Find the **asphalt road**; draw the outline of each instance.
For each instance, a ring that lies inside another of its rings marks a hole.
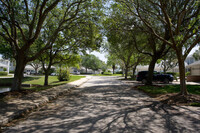
[[[182,107],[163,105],[162,103],[155,101],[144,94],[143,94],[131,88],[135,84],[127,84],[116,79],[116,77],[94,77],[80,87],[75,89],[70,93],[58,98],[58,99],[36,111],[30,114],[25,120],[18,123],[13,127],[8,127],[10,128],[4,132],[13,132],[20,133],[27,132],[50,133],[48,132],[56,133],[60,132],[69,133],[87,133],[91,132],[100,133],[131,133],[136,132],[140,133],[149,132],[154,132],[159,133],[166,132],[189,132],[191,133],[200,131],[200,108],[196,107],[190,107],[182,106]]]

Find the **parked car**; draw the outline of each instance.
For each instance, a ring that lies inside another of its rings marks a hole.
[[[155,71],[154,72],[153,77],[153,81],[160,81],[166,83],[164,84],[169,84],[167,83],[172,82],[174,78],[173,79],[173,75],[169,74],[162,74]],[[143,85],[144,84],[147,82],[148,72],[149,71],[140,71],[139,73],[138,71],[137,80],[138,81],[142,81]]]
[[[51,76],[55,76],[59,74],[56,73],[51,73]]]
[[[71,74],[78,75],[80,75],[80,72],[76,70],[75,69],[72,73],[71,71]]]

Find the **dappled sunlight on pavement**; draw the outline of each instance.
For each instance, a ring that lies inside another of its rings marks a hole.
[[[182,106],[182,107],[173,106],[169,106],[161,103],[154,100],[142,93],[132,89],[131,84],[127,84],[116,79],[118,78],[106,77],[94,77],[80,87],[75,89],[69,94],[63,96],[35,112],[33,112],[26,120],[19,122],[15,127],[9,127],[9,129],[4,132],[38,132],[42,133],[47,132],[64,132],[73,133],[80,132],[78,133],[98,132],[124,133],[141,132],[196,132],[200,131],[200,108]]]

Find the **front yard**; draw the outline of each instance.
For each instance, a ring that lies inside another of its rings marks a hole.
[[[78,80],[82,78],[85,78],[85,76],[82,76],[72,75],[70,80],[68,81],[59,81],[57,78],[57,76],[49,76],[49,85],[47,86],[43,86],[44,82],[44,76],[32,77],[24,77],[22,83],[23,84],[30,84],[34,86],[32,87],[23,87],[23,89],[27,89],[31,90],[29,89],[36,90],[41,90],[50,88],[55,86],[64,84],[75,81],[76,80]],[[14,78],[0,78],[0,86],[11,86],[13,79]]]

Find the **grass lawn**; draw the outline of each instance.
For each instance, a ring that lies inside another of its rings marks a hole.
[[[34,87],[22,87],[25,89],[32,89],[37,91],[47,89],[55,86],[64,84],[78,80],[85,77],[86,76],[82,76],[72,75],[70,80],[68,81],[62,81],[60,82],[57,78],[57,76],[49,76],[49,85],[47,86],[43,86],[44,82],[44,76],[40,77],[27,77],[23,78],[22,84],[27,84],[38,85],[40,86]],[[0,77],[0,85],[3,86],[7,86],[5,85],[10,86],[12,84],[13,78],[3,78],[1,79]]]
[[[8,75],[4,76],[0,75],[0,77],[13,77],[13,75]]]
[[[92,76],[122,76],[122,74],[92,74]]]
[[[57,78],[57,76],[49,76],[49,81],[48,79],[49,85],[59,85],[64,84],[75,81],[76,80],[78,80],[85,77],[86,76],[82,76],[72,75],[70,80],[68,81],[62,81],[60,82]],[[23,84],[28,84],[39,85],[43,85],[44,83],[44,75],[43,77],[35,78],[36,77],[31,77],[32,80],[29,80],[23,81]]]
[[[192,95],[188,95],[188,97],[184,97],[178,94],[180,91],[180,85],[168,85],[164,86],[138,86],[137,89],[141,90],[151,96],[152,96],[158,100],[163,101],[163,102],[168,104],[185,105],[196,106],[200,107],[200,85],[187,85],[187,88],[188,92]]]
[[[162,87],[156,86],[139,86],[138,89],[150,94],[163,94],[172,93],[176,93],[180,92],[180,85],[167,85]],[[200,95],[200,86],[198,85],[187,85],[188,92],[192,94],[195,94]]]

